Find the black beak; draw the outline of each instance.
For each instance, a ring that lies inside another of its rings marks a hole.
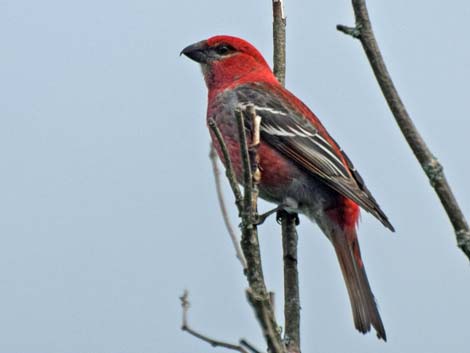
[[[198,42],[188,46],[181,51],[180,55],[183,54],[189,58],[199,63],[206,63],[208,59],[208,56],[206,51],[207,47],[206,41],[202,41]]]

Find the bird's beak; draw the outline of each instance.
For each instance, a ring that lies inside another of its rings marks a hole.
[[[180,54],[181,55],[183,54],[189,58],[199,63],[206,63],[208,59],[207,50],[206,52],[207,46],[207,45],[206,41],[202,41],[195,43],[188,46],[183,49]]]

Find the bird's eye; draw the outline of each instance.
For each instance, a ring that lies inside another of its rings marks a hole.
[[[229,46],[225,44],[221,44],[215,48],[216,53],[220,55],[225,55],[231,52],[232,48]]]

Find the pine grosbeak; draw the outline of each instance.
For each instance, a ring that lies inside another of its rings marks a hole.
[[[360,207],[372,214],[388,228],[393,231],[393,227],[365,185],[363,180],[348,157],[329,134],[311,110],[277,81],[266,61],[256,48],[244,40],[229,36],[216,36],[186,47],[181,53],[200,64],[208,90],[208,101],[207,118],[215,121],[225,140],[237,177],[241,180],[242,167],[240,157],[240,150],[235,113],[236,108],[253,104],[261,119],[261,143],[259,147],[261,178],[259,189],[261,198],[283,206],[289,211],[302,213],[317,224],[334,246],[349,295],[355,327],[362,333],[369,332],[372,324],[379,338],[386,340],[386,333],[362,262],[356,230]],[[213,142],[222,161],[223,156],[216,138],[211,131]],[[245,124],[250,130],[250,121]]]

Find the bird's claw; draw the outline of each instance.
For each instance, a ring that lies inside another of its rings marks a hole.
[[[290,213],[282,209],[280,210],[278,210],[276,214],[276,222],[279,224],[281,224],[284,217],[288,216],[289,215],[293,215],[294,217],[295,224],[297,227],[300,223],[300,220],[298,214],[296,213]]]
[[[262,225],[270,215],[270,213],[266,213],[259,215],[255,217],[254,224],[257,226]]]

